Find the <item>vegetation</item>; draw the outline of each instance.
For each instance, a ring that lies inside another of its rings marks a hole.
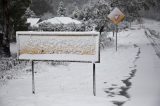
[[[64,7],[64,3],[61,1],[59,4],[59,6],[57,12],[57,16],[66,16],[66,8]]]
[[[0,13],[1,15],[0,19],[1,19],[0,23],[3,28],[2,28],[4,33],[3,38],[3,43],[2,46],[4,47],[0,49],[3,49],[4,55],[8,57],[11,55],[10,50],[10,39],[14,39],[15,37],[15,31],[20,30],[26,30],[28,29],[28,25],[26,23],[26,17],[24,17],[25,12],[28,7],[29,7],[30,1],[31,0],[20,1],[22,0],[11,0],[13,1],[7,0],[1,0],[0,3],[0,11],[1,9]]]

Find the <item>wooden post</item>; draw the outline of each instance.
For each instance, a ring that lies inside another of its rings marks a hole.
[[[34,61],[32,61],[32,93],[35,94],[35,87],[34,74]]]
[[[93,63],[93,95],[96,96],[96,80],[95,73],[96,75],[95,70],[95,63]]]

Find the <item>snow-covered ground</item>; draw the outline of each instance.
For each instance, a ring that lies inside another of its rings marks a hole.
[[[36,95],[32,94],[31,72],[29,71],[25,72],[31,67],[25,67],[25,69],[15,70],[24,73],[19,75],[14,79],[8,81],[2,85],[0,85],[0,106],[64,106],[121,106],[122,104],[125,106],[158,106],[160,103],[160,83],[158,83],[160,79],[160,60],[157,55],[149,40],[145,34],[146,29],[140,29],[138,24],[134,28],[134,29],[130,30],[122,31],[118,33],[118,50],[116,53],[115,46],[107,48],[101,51],[101,62],[96,64],[96,96],[93,96],[92,83],[92,63],[70,63],[63,65],[58,65],[54,66],[45,62],[36,62],[35,67],[35,75]],[[108,35],[112,37],[112,34]]]

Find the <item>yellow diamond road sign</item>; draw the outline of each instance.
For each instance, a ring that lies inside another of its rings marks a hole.
[[[125,15],[116,7],[108,16],[109,19],[112,20],[113,23],[117,25],[118,24],[123,21],[123,20],[125,17]]]

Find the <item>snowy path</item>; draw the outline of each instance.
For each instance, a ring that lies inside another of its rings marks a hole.
[[[124,106],[159,106],[160,102],[160,82],[159,84],[160,76],[160,61],[156,55],[154,51],[154,50],[151,45],[146,46],[142,45],[140,45],[141,51],[140,57],[138,61],[137,62],[137,71],[136,75],[131,81],[133,84],[131,88],[128,92],[129,93],[131,97],[130,101],[127,102]]]
[[[140,48],[141,54],[140,52],[140,57],[136,63],[137,67],[137,71],[136,75],[131,81],[133,85],[132,85],[131,89],[129,89],[128,93],[129,93],[131,97],[129,101],[124,104],[124,106],[159,106],[160,102],[160,82],[159,84],[160,76],[160,59],[158,58],[159,50],[160,52],[159,45],[160,44],[159,39],[156,39],[155,41],[154,35],[149,34],[149,32],[144,32],[146,33],[144,34],[141,34],[141,39],[140,37],[138,38],[142,40],[141,44],[140,42],[137,42],[137,44]],[[155,26],[153,24],[152,28],[153,30]],[[148,35],[145,38],[145,34]],[[156,31],[156,28],[155,29]]]
[[[27,72],[20,76],[15,79],[9,80],[7,83],[0,87],[0,106],[63,106],[116,106],[122,104],[125,106],[157,106],[152,103],[158,103],[160,86],[158,84],[160,72],[159,73],[160,65],[160,61],[156,55],[156,54],[148,39],[146,37],[143,29],[138,29],[134,30],[123,31],[118,34],[118,51],[116,52],[114,47],[108,48],[101,52],[101,63],[96,64],[96,71],[97,95],[95,98],[92,93],[92,64],[82,63],[71,63],[65,66],[61,65],[57,66],[52,66],[46,63],[40,62],[35,65],[35,69],[36,73],[35,76],[36,92],[35,96],[31,94],[31,72]]]

